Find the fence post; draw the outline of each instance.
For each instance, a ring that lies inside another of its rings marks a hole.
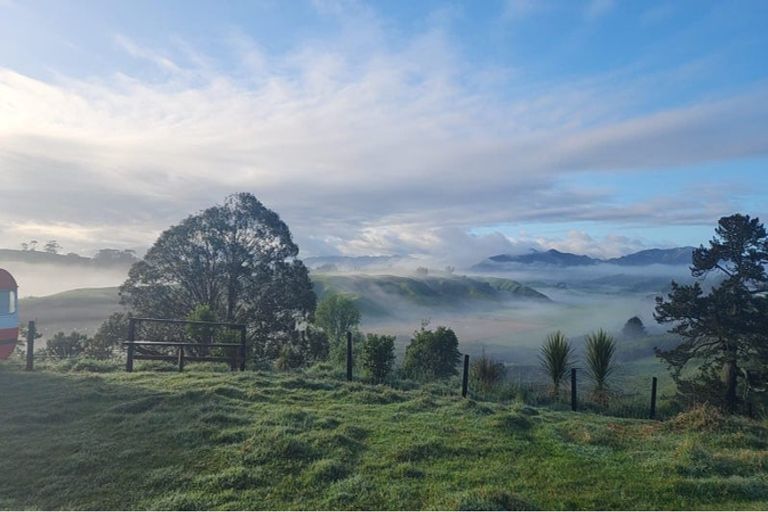
[[[245,371],[246,363],[246,328],[244,325],[241,329],[240,338],[240,371]]]
[[[127,351],[126,368],[126,372],[133,372],[133,362],[134,350],[135,332],[136,322],[134,318],[129,318],[128,333],[127,339],[128,343]]]
[[[462,398],[466,398],[468,391],[468,384],[469,364],[469,360],[470,356],[466,353],[464,356],[463,368],[462,387]]]
[[[34,321],[29,321],[28,326],[27,338],[26,343],[27,343],[26,356],[26,371],[32,371],[34,363],[34,342],[36,334],[36,326]]]
[[[651,399],[650,412],[650,419],[655,419],[656,415],[656,411],[657,389],[657,378],[653,376],[652,381]]]
[[[346,363],[346,377],[347,381],[352,381],[353,373],[353,365],[352,342],[352,334],[349,330],[347,333],[347,340]]]
[[[179,372],[182,372],[184,368],[184,347],[180,346],[178,350],[178,368]]]
[[[577,411],[577,368],[571,368],[571,405],[572,411]]]

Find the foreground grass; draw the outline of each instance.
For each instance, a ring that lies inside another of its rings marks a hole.
[[[705,411],[665,423],[609,418],[463,400],[434,387],[408,391],[338,381],[329,376],[259,372],[232,374],[191,369],[183,374],[162,372],[106,373],[40,371],[26,373],[7,361],[0,368],[0,509],[366,509],[768,509],[768,435],[764,424],[719,419]]]

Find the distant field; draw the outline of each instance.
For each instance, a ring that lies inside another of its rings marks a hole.
[[[43,297],[36,297],[24,298],[20,300],[20,312],[23,323],[35,319],[38,330],[46,337],[54,334],[59,331],[68,332],[74,330],[85,333],[93,334],[107,317],[114,312],[122,310],[116,287],[108,288],[90,288],[73,290]]]
[[[705,409],[666,423],[611,418],[458,398],[457,383],[405,390],[340,381],[329,371],[290,374],[266,372],[218,373],[192,366],[183,374],[164,372],[63,373],[51,370],[22,372],[19,363],[1,362],[0,367],[0,440],[0,509],[225,509],[445,509],[449,510],[582,509],[768,509],[768,430],[765,423],[723,419]]]

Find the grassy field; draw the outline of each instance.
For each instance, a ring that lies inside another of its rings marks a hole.
[[[155,371],[99,373],[48,368],[25,374],[14,361],[0,364],[0,475],[0,509],[334,509],[574,509],[768,509],[768,431],[763,423],[724,419],[703,409],[664,423],[610,418],[459,399],[453,387],[431,386],[408,390],[339,381],[330,370],[288,374],[264,372],[225,373],[192,366],[183,374]]]

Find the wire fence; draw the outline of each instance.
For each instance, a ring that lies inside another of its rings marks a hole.
[[[469,380],[470,397],[480,400],[499,401],[519,401],[528,405],[545,407],[557,410],[573,410],[616,417],[640,419],[665,419],[670,413],[667,407],[660,404],[660,395],[654,391],[654,379],[650,377],[640,379],[632,375],[616,375],[608,387],[602,390],[597,389],[584,370],[576,369],[575,376],[575,389],[570,372],[557,389],[543,377],[541,370],[534,366],[510,366],[503,381],[492,386],[486,386],[475,380]]]

